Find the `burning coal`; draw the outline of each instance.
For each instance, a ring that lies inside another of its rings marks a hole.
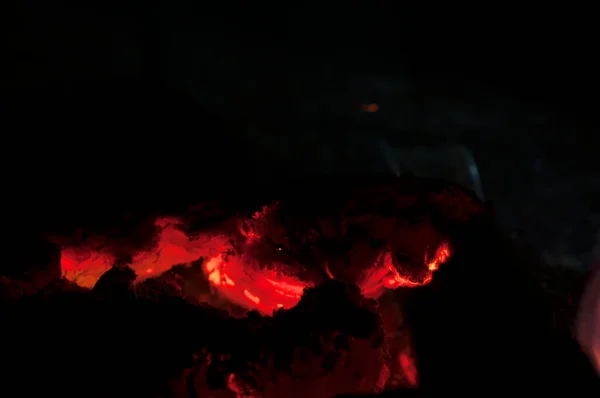
[[[544,379],[561,380],[556,364],[545,352],[540,328],[522,330],[535,313],[523,306],[529,294],[514,282],[522,269],[499,239],[492,220],[482,216],[483,205],[456,187],[443,186],[401,177],[393,183],[335,189],[328,195],[298,200],[291,196],[252,210],[222,210],[209,222],[191,210],[168,217],[127,219],[119,228],[96,231],[88,228],[71,235],[53,238],[50,278],[37,277],[46,269],[38,260],[31,281],[11,274],[0,277],[0,318],[6,335],[4,384],[26,397],[54,392],[62,396],[232,397],[331,396],[423,387],[427,389],[470,386],[473,378],[491,385],[497,376],[506,382],[504,362],[535,352],[510,370],[520,384],[527,381],[533,368],[544,368]],[[468,371],[457,365],[456,358],[467,358]],[[479,311],[479,300],[486,302],[484,313]],[[482,257],[493,266],[481,267]]]
[[[173,218],[156,220],[157,234],[154,244],[150,250],[131,254],[131,259],[127,265],[136,273],[136,283],[159,276],[179,265],[190,266],[194,261],[203,260],[204,277],[219,294],[233,303],[249,310],[256,310],[267,315],[280,308],[292,308],[299,302],[306,288],[315,286],[316,280],[302,278],[308,267],[295,261],[287,265],[280,256],[286,244],[272,246],[273,239],[264,237],[272,226],[267,218],[273,208],[265,206],[262,211],[256,213],[244,223],[244,227],[229,234],[198,234],[191,237],[181,229],[182,221]],[[429,250],[425,250],[423,263],[425,274],[418,279],[413,278],[409,270],[400,268],[394,263],[393,254],[388,250],[381,250],[370,264],[362,264],[355,276],[348,280],[348,272],[339,272],[342,278],[336,278],[329,263],[316,264],[329,279],[342,279],[358,285],[366,297],[377,298],[387,289],[422,286],[430,282],[434,271],[450,257],[450,249],[445,241],[434,252],[434,256],[429,260]],[[63,277],[81,287],[92,288],[101,276],[118,263],[118,256],[110,251],[110,245],[103,246],[88,243],[80,246],[65,246],[61,253],[61,267]],[[269,248],[272,253],[269,259]],[[313,265],[316,259],[312,258]]]
[[[290,396],[290,390],[300,395],[331,396],[342,393],[366,393],[400,387],[416,387],[419,382],[418,365],[414,358],[410,333],[402,323],[401,306],[390,305],[386,294],[397,289],[414,288],[430,284],[436,272],[452,255],[452,239],[437,227],[439,220],[459,220],[482,211],[463,191],[445,191],[415,195],[410,188],[398,191],[375,184],[367,196],[364,189],[341,191],[323,207],[285,200],[271,202],[252,214],[234,216],[212,229],[194,229],[193,214],[156,218],[134,245],[126,239],[137,239],[135,235],[78,234],[54,239],[61,247],[60,267],[63,279],[79,289],[76,294],[113,303],[117,300],[123,308],[142,302],[152,303],[175,302],[187,311],[185,316],[203,320],[201,330],[193,327],[198,337],[182,355],[193,358],[192,364],[180,365],[175,382],[189,396]]]

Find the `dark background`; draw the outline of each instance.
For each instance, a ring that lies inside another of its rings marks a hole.
[[[510,8],[501,3],[477,8],[433,5],[417,13],[391,2],[351,2],[338,5],[300,6],[238,2],[216,5],[198,1],[150,1],[115,5],[109,2],[51,2],[18,1],[2,5],[2,64],[1,69],[4,194],[13,207],[6,211],[21,223],[35,224],[40,216],[55,220],[124,201],[160,196],[185,196],[183,187],[196,186],[209,192],[217,181],[265,179],[276,174],[278,181],[290,174],[369,169],[369,156],[350,155],[349,146],[364,146],[382,136],[393,146],[459,144],[470,148],[477,162],[487,198],[494,202],[500,222],[519,243],[533,246],[544,263],[585,269],[590,264],[600,225],[600,178],[598,125],[597,28],[591,9],[551,8],[547,5]],[[364,114],[359,105],[377,102],[380,112]]]

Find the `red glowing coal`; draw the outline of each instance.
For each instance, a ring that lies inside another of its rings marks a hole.
[[[204,277],[221,296],[242,307],[269,315],[276,309],[294,307],[301,298],[305,288],[314,286],[314,282],[303,280],[285,264],[275,264],[271,267],[257,266],[254,262],[246,261],[247,257],[237,255],[229,237],[225,235],[213,234],[201,234],[189,236],[178,226],[182,223],[178,220],[161,218],[155,221],[158,232],[157,242],[151,250],[134,253],[129,265],[137,274],[136,282],[159,276],[177,265],[188,265],[203,258]],[[392,259],[392,252],[382,250],[374,263],[362,271],[357,283],[366,297],[377,298],[387,289],[422,286],[430,282],[434,272],[451,256],[448,244],[444,242],[437,249],[433,258],[428,259],[426,251],[423,263],[428,273],[417,283],[399,272]],[[110,269],[116,261],[116,256],[101,246],[95,246],[89,243],[78,246],[66,246],[61,251],[61,267],[63,277],[83,287],[92,288],[101,275]],[[251,227],[257,223],[247,223],[241,233],[248,244],[254,242],[261,237],[260,231]],[[322,265],[330,278],[336,278],[327,267],[327,263]],[[251,220],[256,221],[265,213],[257,212]]]

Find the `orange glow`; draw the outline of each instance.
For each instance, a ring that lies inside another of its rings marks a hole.
[[[387,289],[395,289],[401,287],[414,287],[423,286],[431,282],[434,273],[440,266],[448,260],[451,254],[448,244],[443,242],[436,251],[435,257],[431,261],[427,262],[427,254],[424,263],[427,267],[428,271],[422,281],[418,282],[413,281],[399,273],[395,266],[390,252],[385,252],[380,255],[374,266],[366,271],[358,284],[366,297],[377,298]]]
[[[223,261],[221,254],[208,260],[205,265],[205,269],[209,282],[216,286],[226,285],[227,286],[235,286],[235,282],[229,278],[222,268]]]
[[[88,249],[84,247],[68,247],[61,250],[61,268],[63,277],[83,287],[92,288],[101,275],[111,268],[115,260],[114,256],[110,254]]]
[[[445,263],[449,258],[451,253],[447,243],[442,243],[438,248],[434,257],[431,261],[428,262],[427,253],[425,253],[425,262],[427,265],[429,270],[433,272],[437,270],[441,264]]]
[[[361,110],[364,112],[370,113],[374,113],[378,112],[379,108],[379,105],[375,103],[370,103],[372,104],[365,104],[361,105]]]
[[[135,254],[130,265],[138,276],[136,280],[138,282],[148,278],[157,276],[169,270],[175,265],[188,264],[203,257],[212,256],[224,250],[227,244],[227,238],[220,236],[206,236],[195,238],[188,237],[184,232],[177,228],[178,220],[159,218],[155,224],[160,230],[157,244],[152,250]],[[61,266],[62,276],[68,280],[76,283],[80,286],[89,288],[93,287],[102,274],[110,269],[115,261],[115,256],[102,247],[84,246],[78,247],[64,247],[61,252]]]

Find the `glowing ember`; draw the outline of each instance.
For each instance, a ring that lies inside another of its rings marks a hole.
[[[264,235],[264,230],[268,221],[268,217],[272,215],[277,209],[279,205],[277,202],[270,205],[265,205],[261,210],[256,212],[252,215],[251,219],[245,222],[245,230],[243,227],[240,231],[242,235],[246,237],[247,241],[251,241],[259,239]]]
[[[203,257],[208,257],[225,250],[227,240],[223,237],[206,237],[190,238],[184,232],[177,228],[177,220],[160,218],[155,223],[160,229],[156,246],[152,250],[134,255],[130,266],[137,274],[137,282],[159,275],[169,270],[175,265],[191,263]],[[116,260],[115,256],[101,247],[89,247],[84,245],[80,247],[66,247],[61,250],[61,268],[63,277],[83,287],[92,288],[102,274],[110,269]]]
[[[204,269],[209,281],[220,295],[245,308],[256,310],[264,314],[270,315],[275,310],[281,308],[290,308],[295,306],[303,295],[304,289],[312,285],[302,281],[296,277],[285,275],[274,270],[255,268],[241,262],[239,258],[234,256],[225,257],[219,254],[205,262]]]
[[[290,308],[296,305],[301,297],[305,288],[311,285],[296,278],[273,270],[257,269],[243,263],[235,256],[224,256],[223,254],[230,246],[225,237],[208,237],[190,238],[182,231],[176,227],[177,220],[158,219],[155,224],[160,228],[157,245],[151,250],[134,255],[130,266],[138,275],[136,282],[159,275],[180,264],[188,264],[203,257],[208,258],[203,267],[209,282],[222,296],[247,309],[253,309],[269,316],[275,310],[281,308]],[[83,287],[92,288],[102,274],[109,270],[116,260],[115,256],[98,248],[82,247],[65,247],[61,254],[61,267],[63,277]],[[257,234],[251,231],[247,239],[255,239]],[[252,220],[258,220],[261,213],[258,213]]]
[[[202,258],[207,259],[204,264],[204,272],[209,283],[221,296],[240,306],[269,315],[279,308],[293,308],[303,295],[304,289],[313,285],[281,270],[288,266],[274,264],[269,268],[260,268],[256,265],[249,264],[240,257],[224,254],[233,252],[228,237],[202,235],[198,237],[190,237],[183,231],[177,228],[178,220],[160,218],[155,224],[159,230],[157,243],[152,250],[140,252],[134,255],[130,266],[137,274],[136,282],[158,276],[176,265],[189,264]],[[394,264],[391,252],[382,252],[373,267],[364,270],[358,284],[365,296],[371,298],[377,298],[387,289],[422,286],[430,282],[433,274],[451,255],[448,244],[443,243],[438,248],[433,259],[429,260],[425,254],[425,265],[428,271],[423,280],[417,281],[401,274]],[[102,247],[81,247],[64,247],[61,256],[61,267],[63,277],[83,287],[91,288],[105,271],[109,271],[117,257]],[[261,238],[270,209],[266,206],[261,212],[257,212],[246,224],[243,233],[246,244]],[[335,278],[325,263],[325,271],[331,279]]]
[[[238,382],[238,381],[236,377],[233,373],[229,375],[229,376],[227,385],[228,389],[236,395],[236,398],[243,398],[252,397],[244,390],[246,390],[242,384]]]
[[[407,353],[399,353],[399,357],[398,359],[404,374],[409,384],[415,388],[418,384],[418,372],[413,358]]]
[[[441,264],[445,263],[449,258],[451,254],[450,250],[447,243],[442,243],[438,248],[434,257],[429,263],[428,260],[427,251],[425,254],[425,261],[424,261],[427,265],[429,270],[433,272],[437,270]]]
[[[395,289],[401,287],[414,287],[423,286],[431,282],[433,274],[440,266],[448,260],[451,254],[449,247],[447,243],[442,243],[436,251],[435,257],[431,261],[427,262],[427,254],[425,254],[425,261],[428,271],[421,282],[412,281],[408,278],[400,274],[393,263],[392,255],[389,251],[381,254],[373,267],[365,272],[362,278],[359,282],[359,286],[366,297],[377,298],[387,289]]]
[[[99,278],[103,274],[111,268],[115,260],[113,256],[109,254],[90,250],[84,247],[70,247],[62,250],[61,255],[61,268],[63,277],[83,287],[92,288]]]

